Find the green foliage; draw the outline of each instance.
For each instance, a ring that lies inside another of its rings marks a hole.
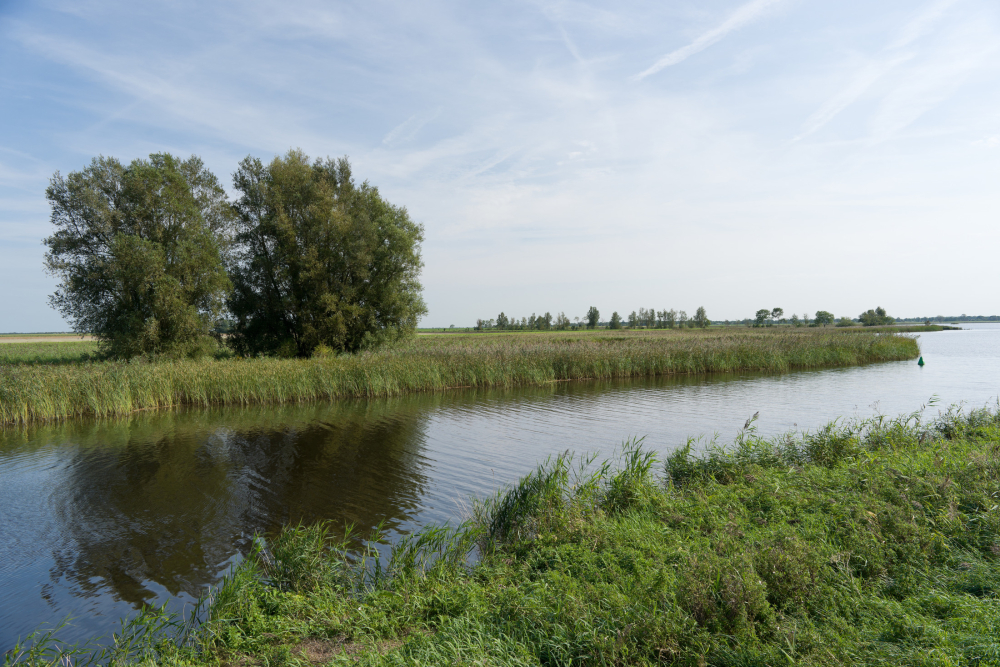
[[[711,321],[708,319],[706,311],[704,307],[699,306],[692,321],[695,327],[702,328],[707,328]]]
[[[838,327],[850,327],[855,326],[855,322],[850,318],[845,316],[840,318],[836,325]]]
[[[814,324],[821,326],[825,326],[834,323],[834,315],[827,311],[818,311],[815,313]]]
[[[608,326],[608,329],[617,330],[622,328],[622,320],[616,310],[612,315],[611,319]]]
[[[115,416],[148,409],[178,405],[240,405],[396,395],[414,391],[437,391],[453,387],[513,386],[585,378],[628,378],[680,373],[759,371],[780,372],[798,368],[817,368],[916,358],[920,350],[915,339],[897,334],[865,331],[828,333],[817,330],[708,331],[693,335],[676,332],[570,333],[423,336],[385,349],[352,355],[339,353],[332,348],[317,346],[311,359],[249,358],[207,358],[199,361],[107,362],[0,366],[0,424],[82,416]]]
[[[126,167],[113,158],[96,157],[88,167],[63,178],[57,171],[45,193],[51,205],[55,233],[44,241],[48,248],[45,259],[47,271],[59,279],[59,285],[49,302],[69,321],[76,332],[93,334],[98,340],[103,354],[117,359],[145,355],[200,356],[209,346],[210,328],[222,313],[224,296],[230,285],[223,264],[230,214],[223,188],[197,157],[182,161],[168,154],[152,154],[148,160],[135,160]]]
[[[859,320],[863,326],[881,326],[894,324],[895,319],[888,315],[882,307],[878,307],[874,310],[870,309],[859,316]]]
[[[598,325],[600,320],[600,315],[599,311],[596,307],[592,306],[588,310],[586,317],[587,324],[587,328],[591,329],[595,329]]]
[[[767,309],[759,309],[755,314],[754,326],[759,328],[766,326],[771,315],[771,311]]]
[[[234,185],[241,195],[235,206],[238,218],[234,260],[230,272],[235,290],[228,304],[236,322],[229,342],[240,355],[265,354],[306,357],[321,343],[339,351],[357,351],[404,338],[414,332],[419,316],[426,312],[419,281],[422,226],[412,221],[404,208],[391,205],[368,182],[356,186],[346,158],[309,163],[308,157],[297,150],[265,166],[259,159],[247,157],[234,176]]]

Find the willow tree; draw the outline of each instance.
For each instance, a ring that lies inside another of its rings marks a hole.
[[[57,171],[45,193],[52,207],[51,220],[57,231],[43,242],[49,247],[44,260],[48,271],[60,280],[50,302],[78,333],[93,333],[106,355],[123,359],[143,354],[193,355],[204,351],[211,344],[210,333],[223,308],[229,284],[222,258],[232,214],[223,188],[197,157],[182,161],[168,154],[156,154],[125,166],[114,158],[97,157],[86,169],[62,177]]]
[[[405,208],[387,203],[370,183],[355,184],[347,158],[312,162],[301,151],[292,151],[266,165],[256,158],[245,158],[233,178],[241,197],[234,203],[238,218],[230,277],[234,288],[228,305],[235,322],[229,343],[240,353],[308,356],[321,344],[337,351],[358,351],[414,333],[418,318],[426,312],[420,285],[422,226],[412,221]]]

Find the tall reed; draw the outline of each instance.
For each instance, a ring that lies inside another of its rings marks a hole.
[[[809,331],[755,332],[748,331],[605,335],[424,336],[387,350],[298,361],[268,358],[113,362],[54,365],[0,365],[0,424],[89,416],[121,416],[135,411],[181,405],[242,405],[388,396],[417,391],[436,391],[458,387],[510,386],[580,379],[610,379],[686,373],[765,371],[774,372],[908,359],[920,354],[916,339],[896,334],[830,333]]]

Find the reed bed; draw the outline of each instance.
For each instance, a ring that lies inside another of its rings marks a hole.
[[[367,353],[300,360],[265,358],[114,362],[36,365],[8,364],[0,366],[0,423],[18,423],[89,416],[112,417],[143,410],[182,405],[249,405],[398,395],[418,391],[437,391],[460,387],[506,387],[571,380],[624,378],[685,373],[734,372],[782,372],[798,369],[844,366],[915,358],[920,352],[915,338],[894,334],[747,331],[741,332],[656,332],[613,335],[458,336],[423,336],[393,348]]]

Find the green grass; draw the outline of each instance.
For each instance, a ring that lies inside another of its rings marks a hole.
[[[243,405],[397,395],[415,391],[436,391],[459,387],[509,386],[589,378],[606,379],[685,373],[759,371],[774,372],[916,358],[920,351],[914,338],[889,334],[767,330],[734,332],[640,332],[593,335],[568,334],[420,336],[404,344],[375,352],[302,360],[274,358],[32,364],[9,362],[0,366],[0,424],[89,416],[104,417],[125,415],[135,411],[182,405]]]
[[[56,364],[76,363],[89,361],[97,355],[98,347],[97,343],[92,341],[56,341],[52,342],[41,341],[37,342],[28,342],[4,343],[0,344],[0,366],[16,364],[21,365]]]
[[[474,504],[470,521],[456,528],[430,527],[393,545],[390,558],[378,560],[352,536],[334,536],[323,526],[293,526],[258,547],[205,601],[198,624],[153,609],[123,627],[119,641],[100,656],[103,661],[174,665],[564,665],[1000,665],[1000,411],[949,412],[929,423],[918,416],[830,424],[811,434],[762,439],[750,425],[732,445],[695,456],[688,445],[661,462],[637,442],[624,443],[616,460],[595,466],[566,455],[547,462],[518,483]],[[7,663],[56,664],[67,652],[56,642],[36,637],[8,656]]]

